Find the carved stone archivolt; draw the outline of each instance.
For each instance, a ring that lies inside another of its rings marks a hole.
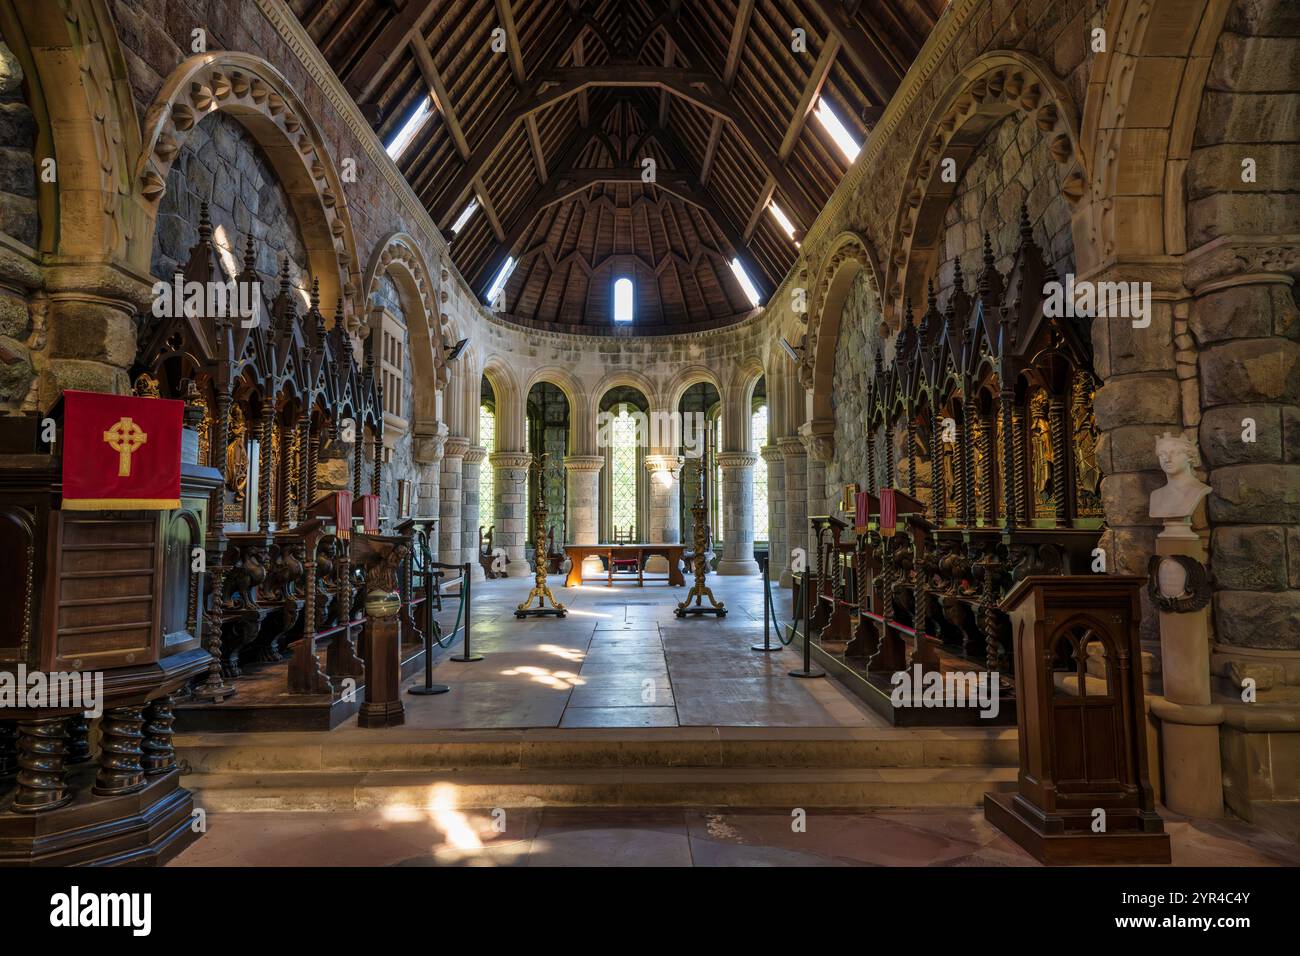
[[[985,134],[1004,118],[1019,110],[1033,116],[1054,160],[1065,168],[1060,192],[1072,207],[1082,201],[1089,188],[1080,149],[1078,123],[1072,97],[1046,64],[1020,51],[998,51],[978,58],[956,77],[936,106],[918,141],[896,216],[886,269],[882,306],[889,321],[900,319],[907,297],[918,303],[924,300],[924,280],[934,273],[944,230],[935,227],[936,218],[940,224],[964,168]]]
[[[305,231],[312,272],[321,283],[320,296],[328,309],[341,296],[346,317],[357,313],[360,269],[343,185],[320,132],[297,93],[271,63],[250,54],[224,51],[196,55],[182,62],[167,79],[144,117],[145,142],[133,175],[152,222],[166,187],[167,176],[188,137],[206,115],[221,110],[233,115],[266,150],[289,195]]]
[[[371,257],[363,277],[367,302],[374,292],[379,278],[386,274],[394,274],[400,290],[409,291],[418,299],[420,314],[417,318],[408,311],[406,317],[411,335],[417,381],[423,378],[432,382],[433,389],[442,389],[448,384],[449,374],[444,348],[451,334],[447,315],[440,310],[440,298],[424,258],[412,237],[404,232],[395,232],[379,243]],[[368,333],[369,310],[363,310],[356,315],[357,332],[364,339]]]

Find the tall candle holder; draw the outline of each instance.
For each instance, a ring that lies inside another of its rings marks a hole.
[[[534,585],[525,600],[516,607],[515,617],[521,619],[532,616],[567,616],[567,610],[564,605],[556,601],[547,582],[547,522],[548,512],[544,491],[545,458],[545,453],[534,456],[530,466],[533,490],[532,516],[534,525]],[[531,606],[534,600],[538,601],[536,607]],[[547,601],[553,606],[547,608]]]
[[[724,602],[717,601],[706,582],[707,567],[706,546],[707,542],[706,511],[702,470],[702,464],[697,462],[696,468],[700,473],[699,490],[696,502],[692,507],[694,552],[693,561],[694,583],[686,597],[676,608],[674,616],[681,618],[689,614],[715,614],[722,618],[728,613]],[[711,605],[706,607],[702,603],[706,596]],[[691,606],[692,598],[696,603]]]

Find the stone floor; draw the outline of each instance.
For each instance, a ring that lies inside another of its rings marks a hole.
[[[979,809],[897,810],[861,813],[808,813],[804,832],[795,832],[790,813],[657,809],[550,808],[497,811],[459,809],[448,806],[375,812],[210,813],[207,835],[173,861],[176,866],[798,866],[1038,866],[1032,858],[984,820]],[[1164,812],[1175,866],[1300,866],[1300,848],[1280,837],[1237,821],[1187,821]]]
[[[485,660],[458,664],[442,653],[432,679],[451,686],[451,693],[429,697],[405,696],[408,727],[453,729],[720,726],[812,727],[886,726],[884,722],[831,679],[802,680],[788,675],[803,663],[795,652],[757,653],[750,646],[763,640],[762,590],[760,578],[710,576],[710,586],[730,611],[724,619],[708,616],[677,619],[672,612],[687,590],[662,584],[562,587],[562,576],[551,576],[550,587],[569,612],[566,618],[515,619],[514,608],[528,593],[532,578],[501,579],[473,584],[472,650]],[[440,619],[449,630],[456,614],[456,601],[448,599]],[[779,610],[788,615],[789,591],[776,591]],[[422,672],[407,684],[423,682]]]

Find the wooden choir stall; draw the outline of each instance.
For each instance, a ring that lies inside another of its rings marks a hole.
[[[260,321],[198,314],[157,319],[142,337],[136,370],[165,396],[180,397],[201,410],[200,457],[221,476],[207,512],[207,570],[203,599],[207,645],[213,655],[209,671],[178,703],[179,720],[186,731],[328,730],[354,714],[364,700],[365,669],[362,639],[366,580],[351,551],[354,528],[371,535],[380,532],[379,498],[383,480],[383,400],[372,336],[365,341],[361,362],[345,327],[342,299],[330,324],[324,319],[314,281],[305,309],[283,263],[274,297],[264,301]],[[224,275],[204,206],[197,241],[182,271],[185,282],[223,281]],[[255,243],[250,236],[236,283],[257,284]],[[414,672],[421,652],[411,632],[400,662],[403,674]]]
[[[916,323],[910,310],[896,341],[895,361],[886,368],[879,347],[867,396],[867,455],[862,524],[830,515],[811,518],[818,546],[809,575],[811,629],[823,664],[842,677],[895,725],[1014,722],[1017,698],[1012,635],[1008,615],[1000,606],[1009,590],[1030,575],[1090,576],[1103,524],[1092,399],[1097,386],[1086,319],[1045,316],[1043,286],[1057,278],[1036,244],[1024,208],[1009,274],[1000,273],[987,235],[973,295],[957,262],[953,287],[942,309],[931,285],[926,311]],[[995,719],[976,708],[895,707],[896,673],[923,676],[931,672],[989,674],[1001,699]]]

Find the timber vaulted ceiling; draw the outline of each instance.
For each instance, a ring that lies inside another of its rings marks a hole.
[[[614,279],[632,277],[635,293],[634,335],[726,326],[753,309],[730,265],[738,259],[764,299],[795,262],[796,244],[767,209],[774,202],[802,235],[850,165],[813,113],[824,96],[855,140],[864,141],[946,4],[944,0],[419,0],[290,0],[294,11],[386,144],[429,97],[432,115],[397,158],[399,166],[446,236],[457,267],[481,297],[508,257],[516,263],[504,290],[507,317],[526,326],[597,333],[612,329]],[[455,236],[450,229],[471,199],[479,205]],[[645,159],[654,159],[654,181],[645,182]]]

